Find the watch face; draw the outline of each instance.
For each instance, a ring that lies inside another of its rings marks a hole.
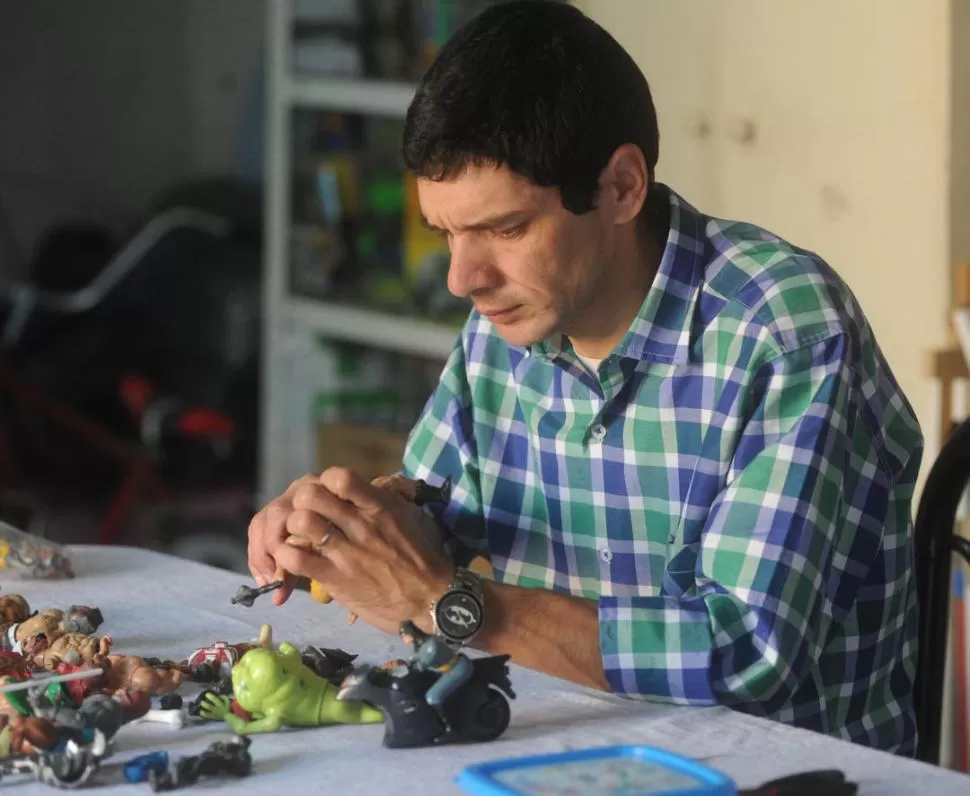
[[[464,592],[451,592],[442,597],[435,609],[435,616],[439,631],[445,636],[458,640],[462,640],[472,637],[479,629],[482,622],[482,606],[472,594]]]

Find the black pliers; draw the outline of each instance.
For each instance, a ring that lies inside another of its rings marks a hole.
[[[847,780],[843,772],[836,769],[829,769],[804,772],[779,778],[762,784],[756,787],[738,790],[738,796],[824,796],[855,796],[858,792],[858,784]]]

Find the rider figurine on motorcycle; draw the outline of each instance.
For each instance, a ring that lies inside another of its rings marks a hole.
[[[424,699],[432,708],[440,709],[448,697],[469,680],[474,671],[471,660],[461,653],[451,648],[441,636],[435,634],[427,635],[409,620],[405,620],[400,627],[400,634],[402,639],[413,646],[415,652],[411,657],[411,663],[416,668],[437,672],[440,676],[427,691]]]

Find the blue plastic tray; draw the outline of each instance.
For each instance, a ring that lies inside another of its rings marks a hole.
[[[635,745],[593,748],[556,754],[499,760],[467,767],[456,779],[457,784],[470,793],[482,796],[737,796],[736,784],[723,774],[687,758],[657,748]]]

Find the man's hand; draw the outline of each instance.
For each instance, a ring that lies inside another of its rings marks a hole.
[[[248,528],[248,562],[251,573],[259,586],[263,586],[275,580],[283,579],[283,586],[273,594],[273,600],[276,605],[281,605],[288,599],[294,588],[296,579],[293,574],[286,571],[280,571],[280,566],[276,558],[276,553],[285,546],[285,539],[291,534],[287,529],[288,520],[294,511],[293,497],[303,489],[312,487],[319,482],[319,476],[307,475],[292,483],[283,495],[269,503],[254,516]]]
[[[447,588],[454,576],[454,567],[427,531],[426,518],[405,496],[406,490],[375,486],[346,468],[330,468],[316,480],[298,481],[284,497],[292,507],[283,524],[285,533],[300,537],[317,546],[314,552],[291,547],[272,534],[262,534],[272,547],[268,551],[276,565],[293,574],[311,578],[324,586],[337,602],[369,623],[385,631],[396,634],[401,621],[411,618],[418,626],[430,631],[429,605]]]

